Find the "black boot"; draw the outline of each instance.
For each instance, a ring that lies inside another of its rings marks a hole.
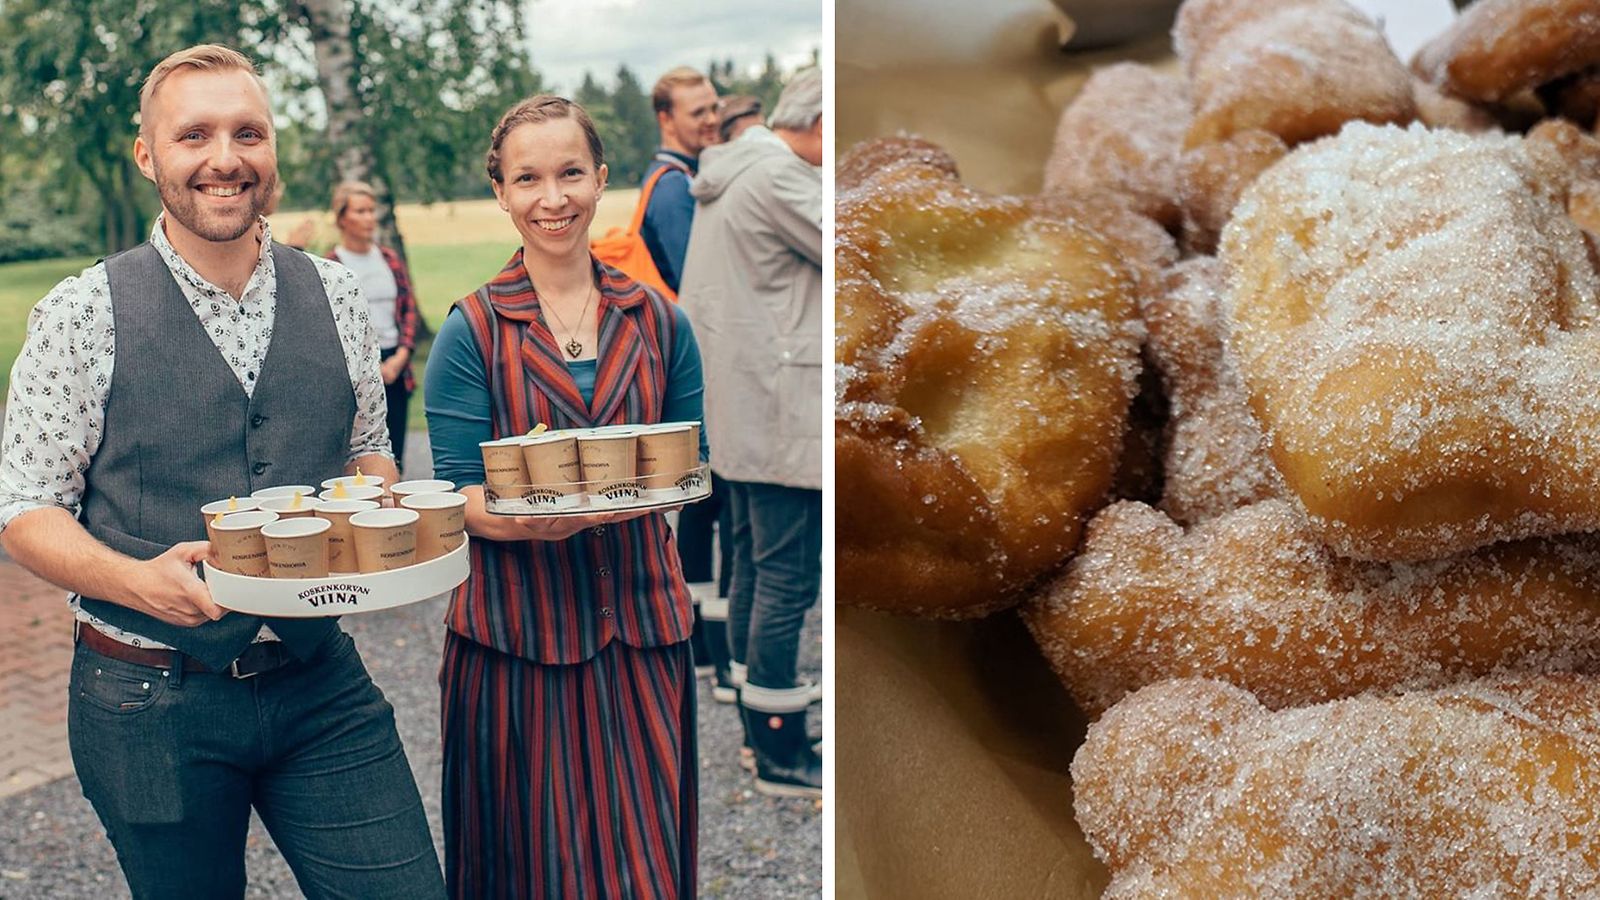
[[[822,762],[813,747],[806,729],[806,711],[809,704],[808,688],[770,689],[747,683],[740,691],[741,710],[756,757],[756,790],[770,796],[820,798],[822,793]]]
[[[702,600],[700,606],[701,620],[708,657],[713,666],[712,696],[718,702],[731,704],[737,702],[737,685],[732,677],[730,651],[727,636],[728,602],[726,598],[708,598]]]

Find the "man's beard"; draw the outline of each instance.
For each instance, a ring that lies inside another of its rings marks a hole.
[[[226,213],[202,208],[195,189],[189,183],[167,178],[160,164],[151,158],[159,194],[167,213],[193,233],[208,241],[225,242],[234,240],[244,235],[254,226],[267,207],[276,185],[276,171],[268,172],[265,179],[249,167],[241,167],[242,180],[254,181],[253,185],[247,192],[249,199],[248,207],[237,213]]]

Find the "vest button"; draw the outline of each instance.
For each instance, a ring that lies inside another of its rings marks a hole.
[[[253,470],[254,474],[259,475],[264,474],[270,464],[266,462],[256,462],[253,466]]]
[[[590,529],[592,535],[598,536],[603,535],[604,531],[604,526],[596,525]]]
[[[260,428],[266,420],[266,417],[258,414],[252,417],[251,422],[252,427]]]
[[[604,606],[600,608],[599,612],[602,617],[608,619],[612,617],[613,611],[611,607],[607,606]]]
[[[607,577],[611,574],[611,570],[607,567],[603,566],[598,568],[597,573],[600,577]]]

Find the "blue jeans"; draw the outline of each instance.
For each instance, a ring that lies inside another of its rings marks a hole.
[[[444,898],[442,875],[418,791],[395,727],[393,709],[371,681],[350,637],[340,632],[318,658],[245,679],[144,666],[107,658],[79,644],[72,665],[68,719],[71,753],[84,793],[101,819],[135,898],[239,898],[245,891],[244,849],[251,807],[255,807],[308,898]]]
[[[732,525],[731,546],[733,565],[728,628],[732,660],[748,665],[748,682],[764,687],[779,689],[796,687],[796,666],[800,633],[807,610],[815,603],[821,584],[821,491],[769,484],[728,481]]]

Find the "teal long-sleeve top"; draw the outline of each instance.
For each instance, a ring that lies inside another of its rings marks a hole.
[[[484,470],[479,443],[493,439],[490,388],[482,353],[461,312],[453,308],[436,335],[428,360],[424,383],[424,398],[435,477],[452,481],[460,488],[484,483]],[[703,377],[699,349],[688,319],[680,307],[671,306],[677,327],[672,357],[667,364],[667,390],[661,421],[700,421],[703,416]],[[592,401],[597,364],[594,359],[566,363],[586,404]],[[710,460],[706,428],[700,427],[700,454],[702,461]]]

